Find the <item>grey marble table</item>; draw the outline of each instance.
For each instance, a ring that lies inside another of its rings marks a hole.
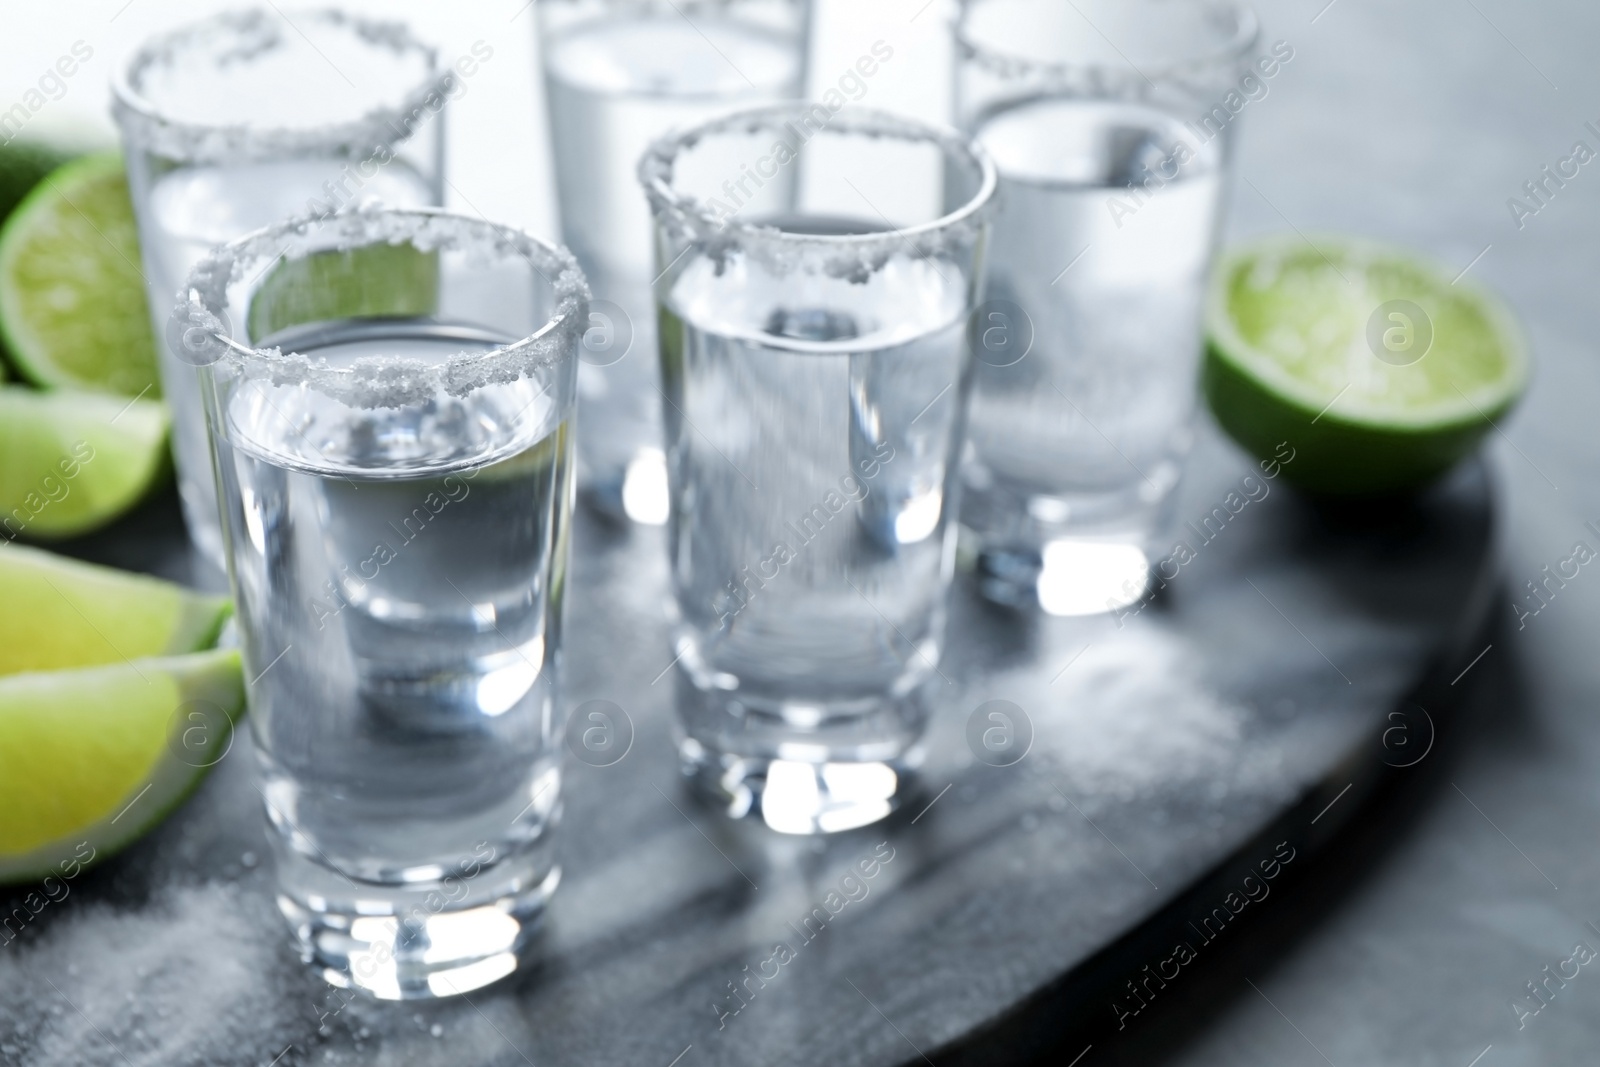
[[[821,840],[785,837],[702,810],[681,789],[671,748],[664,553],[658,530],[617,531],[583,516],[574,543],[566,704],[604,697],[625,709],[637,732],[627,757],[605,769],[568,761],[561,847],[564,875],[534,967],[506,982],[445,1004],[377,1004],[332,991],[294,957],[274,907],[247,741],[242,739],[194,798],[146,841],[77,880],[0,955],[0,1062],[48,1065],[332,1063],[837,1064],[1019,1062],[1044,1053],[1071,1055],[1139,1017],[1158,989],[1188,981],[1209,957],[1225,952],[1230,927],[1289,885],[1385,776],[1431,746],[1451,677],[1465,666],[1490,590],[1495,509],[1484,469],[1474,463],[1420,501],[1352,512],[1313,509],[1279,481],[1252,479],[1248,460],[1208,432],[1177,504],[1181,520],[1239,510],[1205,539],[1184,530],[1196,556],[1142,611],[1124,618],[1032,619],[991,608],[959,588],[920,799],[880,825]],[[183,577],[189,564],[170,496],[75,550],[89,557]],[[1020,762],[1000,768],[973,759],[968,717],[989,700],[1011,701],[1030,722],[1034,741]],[[847,881],[854,865],[876,856],[873,878]]]
[[[1526,986],[1562,964],[1580,941],[1600,950],[1600,857],[1594,846],[1600,822],[1600,656],[1600,581],[1587,566],[1534,616],[1526,584],[1571,555],[1577,540],[1600,549],[1600,466],[1596,462],[1600,319],[1600,173],[1593,162],[1534,202],[1524,188],[1583,142],[1599,151],[1600,67],[1594,60],[1600,8],[1577,0],[1429,0],[1400,4],[1360,0],[1268,0],[1260,5],[1270,37],[1292,40],[1297,52],[1265,100],[1249,105],[1237,162],[1243,176],[1231,212],[1235,235],[1287,229],[1369,233],[1417,246],[1500,291],[1524,322],[1538,364],[1530,394],[1490,447],[1505,528],[1501,562],[1506,581],[1490,605],[1501,626],[1478,646],[1494,645],[1461,683],[1465,731],[1419,766],[1405,789],[1368,805],[1358,826],[1307,873],[1306,884],[1269,901],[1257,921],[1123,1033],[1100,1043],[1079,1067],[1119,1064],[1182,1067],[1539,1067],[1600,1061],[1600,980],[1591,964],[1533,1001]],[[1513,197],[1537,213],[1512,212]]]

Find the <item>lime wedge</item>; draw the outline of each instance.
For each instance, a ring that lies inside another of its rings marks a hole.
[[[320,252],[298,259],[287,259],[275,266],[251,299],[248,325],[251,340],[256,342],[286,328],[307,323],[354,318],[427,316],[437,311],[439,275],[438,252],[420,250],[409,244],[379,244],[348,250]]]
[[[1404,250],[1347,237],[1271,238],[1233,250],[1216,267],[1205,309],[1208,343],[1202,381],[1212,411],[1228,434],[1260,459],[1279,461],[1284,477],[1312,491],[1344,495],[1397,493],[1429,483],[1471,452],[1525,391],[1531,360],[1510,313],[1492,294]]]
[[[244,710],[244,688],[239,656],[235,650],[216,650],[181,657],[127,661],[116,665],[0,677],[0,883],[34,880],[53,874],[70,877],[83,865],[106,857],[161,821],[227,752],[233,727]]]
[[[0,388],[0,539],[51,539],[81,534],[108,523],[139,502],[167,469],[167,415],[161,403],[82,393],[43,393],[14,386]]]
[[[71,387],[136,396],[159,397],[155,345],[147,303],[134,218],[122,163],[117,155],[97,154],[73,161],[44,177],[0,229],[0,333],[16,369],[24,378],[43,388]]]
[[[227,598],[204,596],[163,580],[71,560],[45,551],[12,545],[0,547],[0,602],[17,607],[0,614],[0,676],[26,671],[47,671],[123,662],[128,659],[189,653],[213,646],[232,606]]]

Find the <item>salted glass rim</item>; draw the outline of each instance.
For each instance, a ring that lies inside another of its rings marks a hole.
[[[799,232],[718,215],[706,202],[673,187],[674,165],[679,155],[705,138],[734,130],[753,131],[811,115],[815,109],[830,110],[815,101],[794,101],[729,112],[693,126],[668,132],[651,143],[638,163],[637,176],[657,218],[670,217],[701,238],[737,239],[794,248],[849,249],[859,252],[894,247],[915,248],[929,239],[982,222],[991,208],[998,185],[998,171],[988,152],[979,143],[952,127],[922,121],[875,108],[848,107],[833,113],[815,133],[842,133],[934,144],[949,158],[965,163],[978,175],[977,190],[962,204],[930,221],[862,234],[823,235]]]
[[[1216,44],[1163,62],[1160,66],[1137,67],[1125,60],[1127,66],[1140,81],[1170,78],[1187,70],[1221,68],[1235,65],[1245,58],[1259,43],[1262,27],[1258,16],[1250,5],[1232,0],[1167,0],[1171,3],[1225,12],[1233,16],[1236,24],[1235,31]],[[1077,72],[1101,72],[1115,68],[1108,63],[1070,60],[1045,60],[1000,49],[972,37],[968,23],[970,14],[977,6],[997,0],[961,0],[953,21],[953,36],[961,55],[957,58],[974,60],[1006,75],[1040,73],[1061,76]]]
[[[224,11],[192,20],[147,37],[110,76],[114,118],[131,145],[187,161],[288,156],[329,148],[368,149],[379,143],[398,143],[407,137],[392,137],[394,123],[427,108],[426,100],[436,94],[446,100],[454,68],[441,67],[440,47],[417,36],[406,21],[372,18],[331,7],[298,8],[288,11],[260,6]],[[424,77],[392,103],[375,105],[357,119],[305,127],[199,122],[175,118],[136,86],[136,75],[206,32],[219,29],[239,33],[270,19],[294,25],[291,16],[347,27],[372,46],[420,54],[428,66]]]
[[[202,367],[221,362],[245,378],[263,379],[274,385],[304,385],[354,408],[393,408],[426,402],[442,393],[460,397],[487,386],[507,384],[576,356],[586,324],[590,289],[574,255],[567,249],[512,226],[438,208],[394,208],[379,205],[327,215],[300,215],[262,228],[214,248],[193,267],[180,293],[171,318],[193,363]],[[467,350],[438,362],[398,356],[362,357],[345,366],[333,367],[323,358],[237,340],[229,315],[230,292],[245,279],[257,286],[273,263],[293,250],[290,260],[321,252],[403,244],[422,250],[465,251],[482,259],[521,257],[550,285],[554,308],[545,323],[527,336],[487,350]]]

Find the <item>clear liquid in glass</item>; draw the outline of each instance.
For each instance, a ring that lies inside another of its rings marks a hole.
[[[280,874],[280,905],[330,979],[394,999],[465,992],[510,973],[557,880],[549,835],[559,811],[560,750],[555,739],[560,603],[570,500],[570,418],[531,380],[455,398],[444,395],[419,408],[356,410],[297,385],[243,384],[222,416],[229,431],[217,444],[225,499],[240,502],[227,519],[241,627],[252,650],[251,724]],[[302,334],[294,349],[338,364],[367,354],[437,359],[494,343],[474,328],[386,322],[374,338],[370,326],[327,327],[320,344]]]
[[[750,259],[733,259],[720,274],[710,259],[692,261],[674,278],[661,307],[668,468],[676,507],[668,532],[679,615],[677,644],[685,757],[692,768],[749,805],[759,796],[767,824],[790,833],[840,829],[881,819],[900,789],[926,715],[926,688],[935,683],[955,544],[949,514],[962,413],[959,383],[967,367],[964,321],[967,279],[949,263],[896,256],[862,284],[820,275],[775,276]]]
[[[801,93],[803,61],[798,35],[707,10],[696,10],[692,22],[668,9],[661,14],[627,13],[587,21],[551,34],[544,47],[545,74],[564,241],[578,257],[597,299],[620,307],[624,322],[607,321],[615,314],[598,302],[594,307],[578,384],[583,416],[578,425],[580,482],[586,496],[608,513],[651,525],[667,521],[667,497],[662,456],[660,381],[651,286],[654,275],[650,212],[634,170],[649,142],[674,128],[690,126],[723,111],[796,97]],[[738,160],[730,160],[728,174],[739,176]]]
[[[1200,318],[1205,281],[1216,234],[1222,187],[1221,144],[1204,142],[1177,118],[1153,105],[1044,96],[1003,107],[980,118],[974,133],[995,159],[1001,179],[989,257],[988,299],[978,315],[1007,302],[1027,317],[1019,325],[1009,307],[993,322],[1015,332],[1010,347],[977,348],[962,522],[977,535],[985,591],[999,600],[1039,603],[1059,615],[1099,612],[1144,592],[1147,542],[1156,530],[1190,442],[1200,343]],[[1018,359],[1017,345],[1030,335],[1032,349]]]

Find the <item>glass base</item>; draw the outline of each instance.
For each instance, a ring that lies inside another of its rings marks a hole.
[[[916,788],[915,770],[924,756],[921,742],[934,701],[936,648],[927,658],[900,665],[899,677],[857,676],[849,687],[822,661],[809,675],[737,677],[703,660],[693,632],[685,630],[679,634],[680,655],[676,665],[676,724],[683,773],[698,793],[733,819],[753,818],[780,833],[807,835],[840,832],[875,823],[895,811]]]
[[[713,752],[690,737],[679,744],[682,771],[697,794],[735,819],[756,818],[779,834],[812,835],[848,831],[880,821],[902,806],[921,786],[914,770],[921,752],[914,751],[899,759],[883,761],[815,763]]]
[[[1181,470],[1175,461],[1154,468],[1150,479],[1111,489],[1037,493],[1008,485],[974,464],[968,471],[961,516],[961,560],[973,570],[980,594],[994,603],[1061,616],[1080,616],[1116,612],[1144,598],[1153,584],[1151,547],[1170,519],[1172,495]]]
[[[1151,587],[1150,559],[1139,545],[1110,541],[1064,538],[1048,542],[1043,547],[995,546],[977,549],[973,569],[980,593],[989,601],[1020,609],[1037,609],[1054,616],[1079,616],[1116,612],[1142,599]]]
[[[279,907],[291,926],[303,960],[317,967],[328,982],[384,1000],[438,999],[470,992],[508,976],[524,964],[540,928],[546,906],[560,881],[560,869],[544,858],[544,863],[497,864],[478,875],[396,887],[355,881],[294,854],[279,850]],[[492,887],[476,884],[492,878]]]
[[[589,506],[610,520],[647,525],[664,525],[669,517],[669,501],[665,456],[660,448],[643,446],[625,463],[586,465],[580,488],[581,495]]]

